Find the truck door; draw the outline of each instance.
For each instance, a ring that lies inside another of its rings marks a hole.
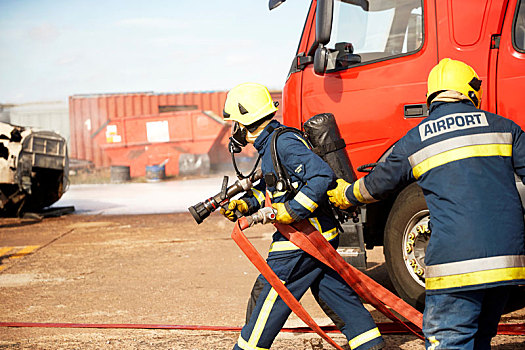
[[[499,41],[495,46],[499,46],[499,52],[497,64],[497,72],[494,77],[496,84],[496,99],[497,113],[514,121],[524,129],[525,127],[525,114],[522,101],[523,99],[523,94],[522,90],[525,85],[525,0],[514,0],[509,2]],[[517,180],[517,187],[520,193],[522,203],[525,207],[525,186],[521,181]]]
[[[377,161],[389,148],[426,115],[426,81],[428,73],[437,62],[435,18],[433,2],[418,0],[394,0],[346,1],[335,0],[331,42],[327,46],[331,53],[326,73],[321,76],[314,73],[312,65],[306,66],[302,78],[302,122],[318,113],[329,112],[334,113],[346,143],[354,167]],[[310,34],[308,48],[313,41],[314,35]]]
[[[497,88],[497,113],[503,116],[513,120],[525,129],[525,114],[523,104],[523,88],[525,85],[525,0],[515,0],[509,2],[500,38],[496,80]]]
[[[439,59],[448,58],[462,61],[473,67],[483,83],[482,87],[483,93],[481,108],[496,113],[496,91],[495,87],[496,67],[498,52],[494,50],[496,38],[501,31],[501,27],[507,5],[508,0],[474,0],[470,1],[458,0],[436,1],[437,33]]]

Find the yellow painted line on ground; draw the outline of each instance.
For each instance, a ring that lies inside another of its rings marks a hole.
[[[4,256],[7,253],[13,249],[13,247],[0,247],[0,257]]]
[[[26,246],[20,250],[16,253],[12,255],[9,259],[14,259],[19,258],[26,255],[31,254],[32,252],[40,247],[39,245],[33,245],[31,246]]]
[[[0,257],[7,255],[7,253],[13,249],[13,247],[0,247]],[[0,265],[0,271],[1,271],[7,267],[4,265]]]
[[[17,253],[11,254],[6,254],[18,247],[0,247],[0,257],[5,257],[7,258],[3,261],[8,261],[14,259],[20,258],[22,257],[30,254],[40,247],[39,245],[33,245],[29,246],[26,246],[16,252]],[[1,264],[0,267],[0,271],[4,270],[7,266],[5,264]]]

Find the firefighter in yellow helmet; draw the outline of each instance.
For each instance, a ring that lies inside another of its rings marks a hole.
[[[286,224],[305,219],[309,220],[333,246],[337,247],[339,237],[335,221],[320,208],[327,200],[326,190],[335,184],[335,176],[331,168],[309,148],[307,140],[292,128],[285,127],[273,118],[277,108],[265,86],[253,83],[245,83],[235,87],[228,93],[224,109],[224,119],[233,122],[232,137],[233,148],[241,148],[250,143],[256,148],[261,158],[261,169],[265,178],[238,200],[231,201],[228,209],[221,212],[231,220],[235,220],[234,209],[248,215],[265,205],[265,192],[269,192],[273,208],[277,210],[276,222]],[[274,232],[267,260],[268,264],[298,300],[309,288],[323,309],[332,319],[347,338],[352,349],[366,350],[381,349],[384,345],[383,339],[370,314],[363,306],[358,296],[338,274],[292,244],[279,232]],[[269,349],[291,311],[261,274],[255,282],[248,307],[246,323],[234,349]]]
[[[422,189],[429,209],[431,234],[425,257],[425,274],[426,292],[423,328],[428,349],[490,349],[491,338],[496,334],[497,326],[512,285],[525,284],[525,245],[523,211],[515,181],[514,172],[525,182],[525,137],[521,128],[512,121],[495,114],[479,109],[482,97],[481,81],[473,69],[465,63],[447,58],[440,61],[429,73],[427,99],[430,115],[397,142],[390,156],[367,175],[351,184],[339,179],[337,188],[328,192],[331,202],[342,208],[374,202],[416,181]]]
[[[238,152],[249,143],[253,143],[269,123],[274,116],[277,109],[278,103],[274,102],[269,92],[265,86],[255,83],[244,83],[233,88],[228,93],[223,112],[224,121],[232,121],[232,129],[230,141],[230,152],[232,147]],[[220,212],[231,221],[236,220],[235,210],[237,210],[242,214],[248,213],[248,203],[242,199],[238,199],[229,201],[228,210],[221,208]],[[287,213],[281,207],[279,218],[282,219]],[[286,217],[287,221],[291,222],[291,218]]]
[[[480,108],[482,95],[481,81],[473,68],[463,62],[445,58],[434,67],[429,74],[428,81],[427,104],[429,107],[433,101],[455,102],[461,100],[470,100],[476,108]]]

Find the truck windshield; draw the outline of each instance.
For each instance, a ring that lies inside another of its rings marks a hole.
[[[353,44],[353,53],[361,57],[360,63],[384,59],[393,56],[415,52],[422,46],[423,37],[422,0],[369,0],[368,9],[344,0],[336,0],[334,4],[334,16],[330,43],[326,46],[330,49],[335,50],[340,47],[349,47],[340,43]]]

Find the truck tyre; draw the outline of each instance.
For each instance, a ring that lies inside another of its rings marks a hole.
[[[400,192],[393,205],[387,220],[384,233],[384,251],[387,270],[393,284],[400,297],[419,310],[424,310],[425,289],[424,278],[424,257],[430,234],[428,229],[429,211],[421,189],[417,184],[413,183]]]

